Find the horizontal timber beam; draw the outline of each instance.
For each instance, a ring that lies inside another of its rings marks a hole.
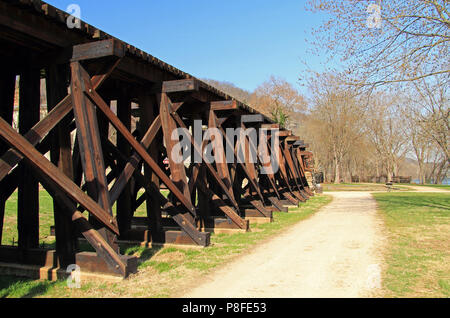
[[[210,103],[210,109],[214,111],[227,110],[234,110],[238,108],[237,103],[235,100],[232,100],[228,101],[215,101]]]
[[[292,136],[292,131],[286,130],[281,131],[279,133],[279,137],[288,137]]]
[[[296,136],[292,136],[288,137],[284,140],[287,142],[293,142],[300,141],[300,137]]]
[[[77,61],[93,59],[111,56],[115,56],[120,58],[125,55],[125,51],[124,44],[118,41],[113,39],[99,41],[77,45],[73,46],[72,57],[71,62]]]
[[[278,124],[262,124],[261,127],[263,129],[280,129],[280,125]]]
[[[264,116],[261,114],[255,114],[251,115],[242,115],[241,118],[241,123],[263,123],[265,120]]]
[[[165,93],[188,92],[192,92],[199,91],[199,81],[195,79],[184,79],[182,80],[177,80],[165,81],[159,84],[155,85],[152,89],[152,93],[156,94],[161,93]]]

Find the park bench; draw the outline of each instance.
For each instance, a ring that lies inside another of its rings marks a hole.
[[[385,186],[386,186],[388,192],[391,192],[393,189],[393,183],[391,182],[387,182]]]
[[[386,186],[388,192],[391,192],[393,190],[401,190],[400,188],[396,188],[394,187],[394,183],[392,182],[388,182],[384,185]]]

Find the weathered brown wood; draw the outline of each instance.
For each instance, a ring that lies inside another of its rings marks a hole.
[[[254,180],[254,184],[259,179],[261,185],[261,180],[266,177],[268,181],[278,198],[280,198],[280,194],[279,194],[277,186],[276,186],[273,174],[269,173],[270,171],[266,171],[266,174],[258,175],[256,168],[254,163],[252,163],[248,160],[250,151],[251,149],[254,153],[258,153],[258,158],[260,163],[264,165],[264,159],[265,159],[264,155],[268,155],[268,149],[262,148],[263,152],[259,154],[257,147],[250,138],[246,135],[244,142],[244,148],[246,159],[245,166],[248,170],[249,180]],[[247,127],[246,127],[242,120],[240,125],[242,130],[245,131]],[[258,184],[257,190],[261,191]],[[260,202],[265,202],[264,198]],[[265,211],[260,211],[263,213]]]
[[[197,183],[201,183],[208,187],[208,182],[206,174],[206,167],[203,165],[197,164],[194,166],[195,178],[196,178],[195,183],[193,181],[193,184],[197,194],[197,204],[199,216],[198,224],[197,224],[199,228],[204,228],[205,224],[204,220],[211,216],[212,209],[210,199],[204,192],[198,190]],[[204,149],[204,147],[201,148]]]
[[[223,141],[223,135],[220,139],[213,136],[212,144],[214,148],[214,153],[215,163],[217,170],[218,175],[221,179],[224,184],[227,188],[232,200],[236,201],[233,192],[232,184],[229,171],[224,148]],[[210,108],[208,119],[209,117],[209,128],[216,129],[222,134],[218,128],[215,112]]]
[[[157,87],[156,86],[153,90],[154,93],[166,93],[183,92],[187,92],[198,91],[199,89],[199,82],[195,79],[182,79],[184,80],[179,80],[167,81],[163,82],[161,88]]]
[[[86,90],[81,71],[81,65],[76,62],[71,62],[72,80],[71,88],[72,94],[74,115],[76,120],[78,141],[85,177],[85,181],[87,186],[87,190],[91,197],[98,201],[105,210],[112,215],[107,184],[99,131],[95,109],[93,104],[85,96],[83,92]]]
[[[278,155],[279,162],[278,160],[279,168],[279,172],[278,174],[279,178],[289,191],[290,192],[292,192],[292,189],[289,182],[287,172],[288,174],[286,167],[286,161],[284,157],[283,151],[280,143],[279,148],[279,157]]]
[[[261,114],[254,114],[250,115],[242,115],[241,118],[241,123],[263,123],[265,120],[264,116]]]
[[[283,212],[288,212],[288,208],[283,206],[283,204],[276,198],[272,196],[271,196],[267,198],[277,210]]]
[[[10,146],[16,148],[21,155],[26,158],[27,162],[34,167],[36,172],[40,173],[42,177],[52,182],[69,197],[81,205],[91,213],[114,233],[118,234],[117,222],[102,208],[73,183],[69,178],[63,174],[40,153],[9,125],[4,120],[0,118],[0,135]]]
[[[117,219],[120,233],[124,234],[131,229],[132,207],[132,200],[131,185],[128,181],[126,185],[123,189],[117,201],[116,210]],[[131,130],[131,102],[124,90],[120,92],[117,102],[117,116],[129,132]],[[126,139],[121,134],[117,134],[117,148],[124,156],[129,157],[131,154],[131,149]],[[120,171],[125,167],[125,163],[120,163],[119,166]]]
[[[287,142],[292,143],[300,140],[300,137],[298,136],[292,136],[285,138],[285,142]]]
[[[55,198],[60,206],[65,207],[61,211],[70,217],[75,227],[86,239],[96,251],[98,256],[104,259],[109,266],[115,271],[126,277],[128,274],[128,270],[125,263],[117,253],[104,238],[104,237],[97,232],[92,226],[87,219],[83,216],[81,212],[77,210],[75,204],[65,195],[61,192],[60,188],[45,177],[43,178],[43,184],[48,192]]]
[[[232,110],[234,110],[238,109],[237,103],[235,100],[232,100],[228,101],[215,101],[210,103],[210,109],[213,111]]]
[[[292,186],[301,192],[293,191],[293,193],[300,201],[305,202],[306,198],[301,195],[302,190],[303,190],[301,186],[299,185],[297,172],[292,157],[291,158],[290,146],[287,140],[285,140],[284,143],[284,149],[283,147],[284,156],[288,165],[288,173],[291,177],[291,180],[293,180],[294,185]]]
[[[187,181],[186,170],[184,165],[184,161],[178,162],[180,158],[174,158],[174,154],[180,157],[183,155],[180,151],[176,154],[174,149],[177,143],[176,139],[180,138],[177,128],[175,120],[170,116],[171,108],[170,104],[171,102],[167,94],[162,93],[157,95],[157,99],[159,103],[160,114],[165,145],[170,168],[171,178],[174,183],[180,190],[183,194],[186,200],[192,205],[191,198]]]
[[[301,178],[306,192],[311,196],[315,195],[314,194],[310,189],[308,183],[306,179],[305,170],[305,164],[302,155],[302,150],[299,148],[297,148],[296,151],[296,157],[299,163],[299,170],[301,173]]]
[[[104,163],[96,111],[93,104],[84,94],[86,90],[83,74],[84,75],[82,67],[79,62],[72,62],[70,65],[72,78],[71,89],[73,101],[73,110],[77,128],[77,134],[80,153],[88,194],[92,198],[112,217],[113,213],[111,208],[107,181],[105,172],[106,170]],[[108,231],[104,231],[105,238],[114,249],[118,250],[118,246],[114,243],[115,239],[114,235]],[[103,224],[96,224],[95,220],[91,220],[95,228],[100,229]]]
[[[39,246],[39,184],[30,167],[22,163],[19,165],[18,204],[17,202],[18,212],[17,224],[18,226],[18,240],[19,248],[23,249],[36,248]],[[19,98],[20,102],[19,109],[19,133],[24,134],[30,130],[39,120],[40,112],[40,70],[27,66],[20,75],[20,81]]]
[[[145,195],[146,201],[147,216],[149,229],[151,230],[153,240],[157,242],[162,242],[164,237],[161,216],[161,203],[160,196],[154,191],[146,191]],[[141,131],[147,131],[155,120],[155,111],[157,108],[156,100],[151,96],[141,91],[139,98],[139,105],[141,113],[141,119],[140,117],[139,127]],[[144,175],[146,179],[149,179],[154,189],[160,189],[160,180],[156,174],[146,165],[144,165]],[[157,142],[163,143],[159,139],[153,141],[148,148],[149,155],[157,162],[159,154]]]
[[[143,144],[139,143],[123,125],[117,118],[113,112],[109,108],[101,98],[92,88],[85,92],[95,103],[103,112],[108,118],[113,126],[125,137],[132,147],[137,153],[149,166],[158,176],[160,179],[191,213],[195,213],[195,209],[193,205],[186,199],[182,193],[172,181],[161,169],[157,164],[149,155],[145,149]],[[85,76],[85,80],[89,81],[89,78]]]
[[[251,177],[249,172],[244,163],[239,162],[238,162],[237,158],[237,153],[236,149],[228,138],[223,128],[219,125],[218,127],[221,132],[224,137],[225,135],[225,141],[229,148],[230,149],[234,149],[233,153],[235,162],[239,163],[237,163],[243,171],[253,188],[255,190],[259,197],[261,201],[264,201],[264,199],[261,191],[259,185],[256,180]],[[235,192],[235,197],[239,196]],[[234,167],[235,170],[238,167]]]
[[[6,65],[1,64],[2,71],[0,74],[0,117],[4,119],[7,123],[12,124],[13,118],[14,100],[14,96],[16,79],[16,75],[12,69]],[[6,200],[8,199],[9,195],[7,196],[2,196],[0,199],[0,244],[1,246],[2,239],[4,219],[5,207]],[[5,179],[0,182],[0,191],[3,195],[6,192],[7,184]],[[7,145],[0,141],[0,155],[3,155],[6,150],[8,149]]]
[[[61,206],[55,199],[53,203],[54,209],[55,232],[56,240],[56,253],[60,265],[64,267],[75,263],[75,255],[77,248],[77,241],[75,237],[74,228],[73,224],[69,216],[64,213],[65,207]],[[51,161],[53,164],[58,166],[62,173],[64,173],[69,179],[73,180],[73,171],[71,151],[71,130],[70,128],[71,118],[64,117],[51,136],[52,141],[52,145],[50,153]],[[59,66],[53,65],[46,70],[47,107],[50,113],[54,108],[67,94],[67,88],[64,81],[66,74],[66,70],[65,66]]]
[[[260,216],[268,217],[272,217],[272,215],[270,211],[266,209],[266,208],[263,203],[263,201],[257,200],[251,200],[250,203],[259,213]]]
[[[284,191],[283,195],[286,199],[294,205],[298,205],[299,204],[299,200],[292,195],[291,193],[285,192]]]
[[[71,63],[72,62],[105,57],[114,56],[121,58],[125,55],[124,44],[121,42],[114,39],[105,40],[99,41],[77,45],[73,47]]]
[[[130,158],[124,168],[111,189],[110,194],[112,204],[116,201],[125,184],[126,184],[133,174],[135,170],[139,165],[142,159],[138,153],[135,150],[133,154]],[[140,142],[145,149],[149,148],[151,144],[161,128],[161,120],[159,114],[148,129],[144,136]],[[184,104],[182,103],[175,103],[172,108],[176,110]]]
[[[279,133],[279,137],[287,137],[292,136],[292,131],[286,130],[280,130]]]
[[[67,28],[62,28],[58,25],[49,21],[46,17],[42,16],[31,15],[19,7],[12,6],[4,2],[0,2],[0,24],[13,29],[36,39],[41,42],[44,47],[49,45],[42,43],[49,43],[61,47],[68,47],[73,45],[73,41],[77,41],[78,36],[72,33],[67,32]],[[29,22],[33,20],[33,24]]]
[[[72,96],[69,94],[62,99],[46,116],[29,131],[23,136],[34,146],[35,146],[44,139],[53,128],[66,116],[67,116],[72,109]],[[10,171],[15,165],[19,163],[22,157],[16,153],[14,149],[9,149],[0,159],[0,180],[2,180]],[[92,79],[94,89],[98,89],[104,82],[115,68],[119,61],[117,61],[104,74],[95,76]],[[75,149],[79,148],[76,142]],[[77,172],[77,169],[73,170]]]
[[[239,207],[233,195],[229,190],[222,180],[219,176],[217,172],[212,166],[206,159],[203,152],[201,151],[200,146],[196,144],[193,137],[189,132],[187,128],[177,113],[172,111],[170,114],[176,121],[181,128],[185,128],[185,131],[194,149],[203,159],[203,163],[207,168],[209,172],[217,183],[236,209],[239,210]]]
[[[55,105],[54,111],[30,130],[21,132],[22,136],[17,136],[0,121],[0,135],[9,147],[3,149],[0,141],[0,198],[7,198],[14,190],[20,178],[16,166],[30,166],[30,176],[36,177],[55,199],[55,221],[57,229],[57,250],[62,251],[61,244],[68,244],[71,237],[62,238],[60,217],[64,213],[80,216],[85,207],[100,222],[97,228],[105,225],[109,219],[116,234],[123,234],[129,227],[126,223],[138,203],[147,202],[147,238],[152,241],[208,245],[209,237],[198,230],[212,224],[235,228],[246,209],[252,217],[270,215],[275,209],[269,203],[272,199],[282,210],[285,196],[291,196],[291,200],[307,199],[306,165],[298,160],[292,148],[282,147],[281,158],[275,158],[285,167],[273,174],[263,175],[261,158],[248,169],[246,163],[192,164],[188,173],[182,163],[178,165],[182,191],[172,182],[171,170],[164,171],[163,159],[170,154],[166,146],[173,127],[190,127],[189,122],[198,112],[202,119],[208,118],[206,111],[210,111],[209,127],[239,127],[242,114],[252,127],[280,128],[267,118],[209,86],[171,66],[84,23],[81,30],[69,30],[64,25],[67,15],[47,5],[41,11],[41,4],[38,0],[0,1],[0,55],[19,72],[24,66],[23,56],[30,53],[30,64],[37,68],[51,68],[58,64],[67,66],[69,62],[82,62],[77,76],[82,89],[74,94],[78,96],[77,131],[83,131],[84,137],[76,138],[72,159],[69,135],[76,124],[70,122],[73,96],[54,91],[67,83],[67,78],[56,80],[61,85],[48,85],[49,110]],[[103,258],[122,275],[126,275],[129,266],[112,246],[114,242],[103,240],[101,231],[96,231],[86,219],[69,221],[66,215],[66,224],[83,223],[81,230]],[[132,132],[128,123],[129,114],[113,114],[107,105],[121,94],[117,88],[126,89],[128,101],[138,102],[139,108],[133,109],[133,116],[142,118],[138,135]],[[122,205],[124,196],[131,197],[131,209],[129,203],[118,211],[124,211],[125,221],[115,225],[108,209],[118,200],[118,207]],[[162,115],[158,116],[159,105],[154,105],[155,94],[164,94],[172,100],[165,116],[164,135],[162,131]],[[118,145],[107,144],[97,136],[108,134],[101,126],[108,126],[110,121],[117,129]],[[281,133],[286,143],[297,143],[297,139],[289,131]],[[170,191],[168,200],[161,195],[160,187],[166,183]],[[41,154],[49,152],[54,166],[59,165],[54,171]],[[83,163],[85,172],[94,176],[82,185]],[[183,231],[167,231],[165,220],[170,220],[170,227],[180,227]],[[228,216],[212,223],[213,218],[205,218],[212,211],[213,215]],[[95,267],[101,263],[95,258],[86,265]],[[224,157],[222,146],[215,155],[216,159]],[[138,190],[143,188],[146,193],[138,199]],[[96,89],[103,81],[107,83],[101,91]],[[91,160],[91,169],[86,169],[86,160]],[[174,103],[185,100],[185,107],[176,113],[183,103]],[[93,181],[100,185],[92,192]],[[257,146],[247,144],[246,151]],[[112,168],[106,177],[104,168]],[[161,218],[161,210],[170,216]],[[109,184],[113,181],[113,188],[108,192]],[[69,175],[72,162],[73,178]],[[91,78],[81,65],[91,74],[96,74]],[[2,180],[9,185],[3,189]],[[99,198],[100,205],[91,198]],[[250,181],[245,185],[241,182],[245,179]],[[52,74],[47,72],[48,83]],[[120,52],[116,53],[116,42]],[[83,115],[79,109],[87,110]],[[147,101],[140,97],[145,94]]]
[[[70,96],[66,96],[58,105],[54,107],[50,113],[38,123],[30,130],[23,136],[34,146],[35,146],[44,139],[51,130],[70,112],[72,104],[70,98]],[[15,165],[19,163],[22,158],[14,149],[9,149],[0,159],[0,180],[2,180],[11,170]]]
[[[310,195],[310,194],[306,189],[306,187],[303,181],[302,175],[298,161],[295,154],[296,153],[296,149],[294,145],[290,146],[289,147],[290,153],[295,171],[296,179],[299,189],[299,193],[305,200],[309,199]]]
[[[278,124],[262,124],[260,128],[263,129],[280,129],[280,125]]]
[[[245,230],[248,230],[248,221],[243,219],[230,207],[218,196],[209,189],[200,181],[197,185],[198,189],[202,192],[208,197],[210,201],[216,208],[220,210],[233,221],[236,225],[238,227]]]

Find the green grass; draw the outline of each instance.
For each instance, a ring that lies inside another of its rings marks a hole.
[[[27,298],[34,297],[39,295],[44,294],[51,288],[60,287],[65,284],[65,281],[61,281],[55,282],[34,280],[23,278],[19,278],[8,276],[0,276],[0,298],[6,298],[4,297],[15,298]]]
[[[306,203],[295,209],[290,209],[290,213],[274,213],[274,222],[252,226],[252,232],[243,233],[211,235],[211,245],[206,248],[155,248],[131,247],[124,250],[125,254],[139,256],[139,273],[120,283],[91,282],[82,284],[81,290],[68,288],[63,280],[55,283],[34,281],[8,277],[3,278],[3,284],[0,279],[0,297],[135,297],[172,297],[184,286],[189,283],[189,277],[200,277],[217,267],[230,261],[237,256],[241,255],[256,245],[283,231],[287,228],[309,217],[325,205],[331,202],[331,196],[318,195],[313,197]],[[42,287],[34,288],[35,284]]]
[[[407,185],[414,186],[418,186],[429,187],[441,189],[448,190],[450,190],[450,185],[430,184],[409,184]]]
[[[39,205],[40,203],[39,212],[39,238],[40,244],[44,244],[47,248],[54,248],[55,241],[53,236],[51,236],[50,229],[54,224],[53,199],[44,189],[39,192]],[[13,245],[17,246],[18,237],[17,224],[17,191],[15,191],[7,201],[5,205],[5,215],[4,226],[1,245]],[[146,216],[146,205],[144,202],[136,211],[135,216]],[[170,191],[163,190],[161,192],[166,198]],[[140,191],[141,196],[145,191]],[[115,211],[115,204],[113,207],[113,211]]]
[[[387,231],[388,243],[386,254],[386,267],[384,272],[383,287],[386,297],[450,297],[450,195],[443,193],[375,193],[374,196],[378,203],[379,209],[384,219]]]
[[[39,194],[40,211],[39,212],[39,238],[40,244],[45,244],[46,247],[54,247],[54,237],[50,237],[50,227],[54,225],[53,204],[53,200],[47,192],[42,190]],[[2,237],[2,245],[17,245],[18,238],[17,223],[17,192],[16,190],[7,201],[5,205],[5,212],[4,227]]]

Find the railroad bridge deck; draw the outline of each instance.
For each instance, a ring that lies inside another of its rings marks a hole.
[[[48,268],[64,268],[73,263],[88,271],[107,273],[124,277],[137,270],[137,258],[120,255],[120,241],[142,244],[188,244],[208,246],[211,232],[248,231],[251,222],[272,221],[272,211],[287,211],[286,204],[296,205],[313,195],[306,178],[306,172],[311,169],[311,156],[304,142],[250,107],[192,76],[82,21],[79,28],[67,28],[68,14],[38,0],[0,0],[0,162],[0,244],[3,227],[6,200],[17,190],[18,196],[17,218],[19,238],[17,247],[0,245],[0,263],[42,266]],[[177,139],[188,138],[193,154],[205,159],[205,141],[199,145],[191,133],[196,120],[202,120],[205,126],[222,132],[221,138],[212,139],[215,162],[177,162],[170,154],[177,151]],[[228,163],[224,159],[226,146],[234,150],[233,157],[237,160],[239,152],[224,131],[230,128],[246,128],[265,129],[272,140],[279,136],[279,143],[273,144],[259,136],[256,141],[247,136],[242,139],[244,152],[258,151],[260,145],[267,142],[266,153],[258,155],[256,162],[249,161]],[[54,198],[56,250],[39,249],[39,190],[40,184]],[[14,98],[17,80],[19,93],[18,130],[13,127]],[[96,252],[91,253],[79,251],[79,238],[86,239]],[[41,116],[40,101],[42,94],[46,94],[48,114]],[[135,217],[135,211],[142,204],[146,205],[147,217]],[[163,185],[171,192],[166,198],[160,191]],[[41,80],[45,80],[45,93],[40,90]],[[113,141],[109,133],[112,129],[117,136]],[[185,128],[185,137],[176,128]],[[169,170],[163,164],[165,159],[169,161]],[[272,156],[270,164],[263,159]]]

